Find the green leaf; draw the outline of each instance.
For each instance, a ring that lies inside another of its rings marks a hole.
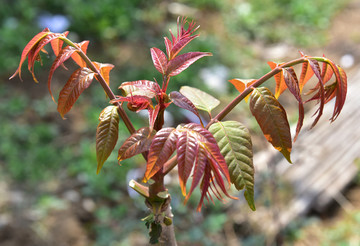
[[[187,86],[182,86],[180,90],[180,94],[181,93],[186,97],[194,104],[197,109],[205,111],[209,113],[220,104],[220,101],[215,98],[212,96],[196,88],[191,87]]]
[[[107,160],[115,146],[118,138],[118,133],[119,117],[118,112],[116,106],[107,106],[101,113],[99,117],[100,122],[97,127],[96,138],[96,143],[97,167],[97,174],[99,173],[105,161]]]
[[[281,152],[286,159],[291,163],[290,155],[292,146],[290,127],[287,118],[286,111],[274,96],[269,89],[263,87],[255,88],[252,93],[250,99],[250,109],[257,121],[266,139],[272,144],[274,148]]]
[[[253,158],[251,137],[247,128],[240,123],[235,121],[227,121],[223,122],[218,122],[211,125],[209,129],[217,141],[221,153],[224,157],[229,170],[231,183],[233,183],[238,190],[245,189],[244,195],[251,209],[255,211],[254,194],[254,173]]]

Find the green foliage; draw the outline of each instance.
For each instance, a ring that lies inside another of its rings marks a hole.
[[[231,8],[231,5],[225,6],[230,12],[224,15],[226,22],[230,27],[235,28],[236,32],[245,35],[250,40],[260,40],[272,43],[286,41],[304,46],[315,42],[322,43],[326,40],[322,32],[329,27],[331,18],[344,5],[346,1],[333,1],[321,0],[315,2],[311,0],[295,0],[291,1],[283,0],[279,1],[267,0],[254,0],[250,1],[241,1],[235,8]]]

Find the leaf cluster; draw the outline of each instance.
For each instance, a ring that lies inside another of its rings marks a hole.
[[[179,19],[176,33],[164,38],[166,52],[154,47],[149,50],[155,69],[161,74],[162,84],[147,79],[123,82],[119,88],[121,95],[115,95],[110,88],[110,73],[114,65],[91,61],[86,54],[89,41],[74,43],[67,38],[68,32],[52,33],[48,28],[33,37],[23,50],[18,68],[11,78],[17,75],[21,78],[21,66],[28,58],[28,69],[37,83],[34,70],[36,60],[41,62],[40,52],[48,52],[43,48],[49,43],[56,57],[50,69],[48,80],[48,90],[55,102],[51,89],[51,80],[55,70],[71,58],[79,67],[73,72],[58,96],[57,109],[62,118],[71,110],[78,98],[91,84],[94,78],[101,84],[111,104],[100,113],[96,136],[97,174],[114,149],[118,139],[120,121],[123,121],[131,136],[124,141],[118,152],[118,162],[141,153],[146,161],[146,167],[143,180],[148,186],[141,185],[133,180],[131,186],[151,203],[161,204],[158,211],[164,211],[163,205],[167,206],[169,197],[163,183],[164,176],[177,166],[180,186],[186,202],[196,187],[200,187],[201,196],[197,210],[200,211],[204,200],[213,201],[212,195],[223,202],[223,195],[233,199],[237,199],[229,193],[228,188],[232,184],[239,190],[245,189],[244,195],[251,209],[255,210],[254,195],[254,169],[251,136],[246,127],[238,121],[222,121],[240,101],[249,99],[249,108],[257,121],[266,139],[291,163],[292,142],[296,140],[302,127],[304,118],[304,104],[311,101],[318,101],[318,107],[313,125],[314,127],[322,115],[324,105],[335,98],[334,112],[330,120],[334,121],[339,115],[345,102],[347,89],[347,78],[343,69],[326,57],[311,57],[301,53],[301,58],[285,63],[268,62],[271,70],[261,78],[248,80],[238,79],[229,80],[239,92],[238,96],[225,107],[215,117],[210,112],[219,105],[219,100],[202,91],[188,86],[181,87],[179,91],[167,92],[171,78],[178,75],[199,59],[213,54],[206,52],[189,52],[181,54],[182,49],[200,35],[195,33],[199,27],[193,22],[188,23],[185,18]],[[194,113],[199,119],[200,124],[190,123],[164,128],[164,112],[171,104]],[[288,89],[298,103],[299,115],[295,136],[292,138],[286,112],[278,100],[279,96]],[[125,104],[130,112],[148,111],[149,125],[136,130],[127,115]],[[313,76],[318,80],[317,84],[305,94],[311,98],[304,101],[303,87]],[[274,95],[268,88],[260,86],[271,77],[275,77],[276,87]],[[207,112],[207,125],[200,115],[199,110]],[[300,76],[297,75],[293,66],[302,64]],[[186,183],[192,177],[190,188],[187,192]]]

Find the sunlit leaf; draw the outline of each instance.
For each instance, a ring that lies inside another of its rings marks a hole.
[[[196,115],[199,119],[202,124],[201,118],[194,104],[186,97],[181,93],[176,91],[174,91],[170,93],[170,98],[175,105],[181,108],[188,110]]]
[[[57,55],[58,57],[59,52],[63,49],[62,48],[64,41],[61,39],[55,39],[51,40],[51,46],[53,51],[56,57]],[[62,34],[63,37],[67,37],[67,36],[69,32],[67,31],[63,33]]]
[[[168,62],[166,73],[169,76],[175,76],[182,72],[183,71],[196,61],[201,58],[207,56],[212,56],[212,54],[207,52],[190,52],[178,56]]]
[[[134,95],[139,95],[146,96],[150,98],[154,98],[157,94],[161,93],[161,90],[158,84],[152,81],[146,80],[138,80],[136,81],[124,82],[120,85],[119,89],[121,90],[123,96]]]
[[[256,79],[232,79],[228,81],[233,84],[235,87],[240,93],[241,94],[245,89],[249,87],[257,81]],[[244,99],[247,103],[250,96],[250,94],[248,94]]]
[[[291,163],[290,155],[292,146],[290,127],[287,118],[286,111],[273,95],[270,90],[264,87],[254,89],[250,98],[250,109],[252,113],[255,117],[266,139],[272,144],[274,148],[281,152],[287,160]]]
[[[277,73],[274,77],[276,83],[275,94],[275,98],[277,99],[287,88],[284,78],[283,69],[281,69],[281,72]],[[268,64],[272,70],[273,70],[280,65],[282,65],[283,64],[279,64],[272,62],[268,62]]]
[[[313,70],[312,70],[308,61],[302,64],[302,69],[300,77],[299,85],[300,93],[302,92],[303,88],[305,85],[311,78],[314,74]]]
[[[78,52],[79,52],[77,49],[77,52],[72,53],[71,58],[81,67],[86,67],[86,62],[81,57]],[[90,41],[84,41],[78,44],[76,44],[82,51],[85,55],[87,50],[87,49],[89,42]]]
[[[97,167],[97,174],[99,173],[103,165],[110,155],[114,148],[117,142],[118,137],[119,117],[116,106],[107,106],[101,113],[99,119],[99,123],[97,127],[96,138],[96,145]]]
[[[114,65],[112,64],[107,64],[95,62],[92,62],[96,68],[97,68],[107,84],[110,85],[110,72],[114,67]]]
[[[251,137],[248,129],[238,122],[234,121],[226,121],[224,122],[218,122],[211,125],[209,130],[214,136],[220,149],[221,153],[224,157],[229,170],[231,183],[233,183],[238,190],[245,189],[244,195],[251,209],[255,211],[254,194],[254,173],[253,158]]]
[[[166,72],[167,65],[168,61],[166,56],[160,49],[156,48],[151,48],[150,50],[153,63],[155,67],[161,74],[165,74]]]
[[[220,104],[220,101],[212,96],[196,88],[191,87],[187,86],[182,86],[180,90],[180,93],[184,95],[187,98],[194,104],[197,109],[205,111],[209,113]]]
[[[17,75],[18,73],[21,80],[21,68],[23,63],[26,59],[30,51],[31,51],[36,47],[40,40],[41,40],[51,33],[49,29],[47,28],[44,29],[44,30],[33,37],[27,44],[23,50],[20,60],[19,65],[16,71],[15,72],[9,79],[11,79]],[[31,57],[30,58],[31,60]]]
[[[58,105],[57,109],[63,118],[65,114],[70,111],[70,110],[80,95],[85,89],[89,87],[94,77],[95,73],[89,69],[84,67],[76,70],[71,76],[59,94]]]
[[[125,141],[120,148],[118,152],[118,159],[119,163],[123,160],[134,156],[142,153],[149,150],[152,140],[156,132],[154,131],[150,131],[150,127],[143,127],[138,130],[134,133],[127,139]]]
[[[50,33],[47,35],[38,42],[38,43],[31,54],[32,55],[28,57],[28,69],[31,73],[35,81],[37,81],[35,77],[34,70],[34,64],[37,59],[38,59],[40,51],[43,50],[43,49],[46,45],[54,40],[58,39],[61,36],[63,36],[63,34],[57,33]]]

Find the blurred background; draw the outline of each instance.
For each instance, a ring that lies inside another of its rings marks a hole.
[[[140,220],[148,214],[142,198],[127,189],[129,180],[142,177],[145,164],[140,156],[118,165],[116,150],[105,164],[100,174],[96,176],[95,135],[99,113],[108,103],[100,86],[95,83],[85,91],[64,121],[58,114],[47,90],[46,81],[54,55],[43,56],[43,67],[37,65],[35,69],[40,83],[36,85],[24,65],[23,82],[18,79],[7,80],[16,70],[22,50],[30,39],[45,27],[54,32],[70,31],[69,37],[74,41],[90,40],[88,55],[95,61],[116,65],[111,72],[111,86],[116,93],[121,82],[143,79],[160,81],[161,77],[153,67],[149,50],[153,46],[165,50],[162,36],[169,36],[169,29],[176,30],[177,16],[186,16],[199,24],[201,36],[190,44],[190,51],[213,52],[213,57],[203,58],[171,81],[169,91],[188,85],[199,88],[220,99],[224,105],[236,96],[237,92],[227,80],[234,78],[258,78],[269,70],[267,61],[283,62],[299,57],[299,50],[313,56],[325,55],[343,67],[348,73],[349,83],[356,85],[360,50],[360,0],[310,0],[181,0],[177,1],[115,0],[69,0],[65,2],[58,0],[0,0],[0,239],[0,245],[28,246],[63,245],[79,246],[86,245],[106,246],[147,245],[147,229]],[[196,193],[185,207],[175,172],[167,181],[172,198],[175,228],[179,245],[350,245],[360,245],[360,190],[358,134],[358,100],[355,96],[337,123],[329,124],[327,120],[331,116],[332,106],[313,132],[306,129],[294,146],[293,164],[283,167],[281,158],[271,150],[244,102],[240,104],[228,118],[240,121],[250,129],[254,146],[256,174],[256,200],[257,212],[252,212],[244,202],[243,192],[233,192],[241,200],[207,205],[200,213],[195,212],[200,193]],[[70,61],[67,66],[70,71],[59,68],[55,73],[52,85],[53,94],[57,95],[72,72],[72,65]],[[165,120],[168,126],[191,120],[191,116],[171,106]],[[290,123],[297,124],[297,102],[285,92],[280,100],[288,111]],[[129,112],[137,129],[147,123],[147,118]],[[120,128],[120,137],[117,148],[129,135],[124,126]],[[275,85],[272,80],[266,84],[272,89]],[[315,112],[311,107],[307,120]],[[315,147],[308,147],[319,139]],[[325,140],[334,134],[330,141]],[[334,169],[332,173],[325,172]]]

